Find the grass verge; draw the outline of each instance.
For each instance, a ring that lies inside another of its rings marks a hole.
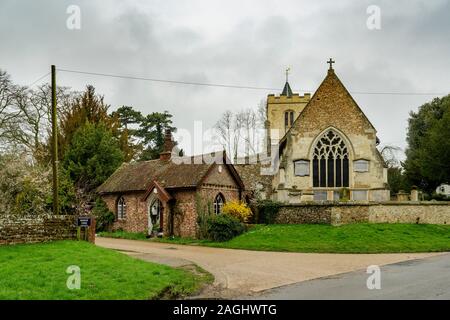
[[[195,273],[139,260],[109,249],[101,248],[86,242],[70,241],[58,241],[41,244],[32,244],[0,247],[0,300],[9,300],[117,300],[138,300],[172,298],[194,294],[206,283],[212,281],[211,275],[200,272]],[[77,290],[69,290],[66,284],[71,274],[65,272],[69,266],[79,266],[81,273],[81,288]]]

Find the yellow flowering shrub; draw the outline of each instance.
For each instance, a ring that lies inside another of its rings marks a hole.
[[[245,203],[238,201],[229,201],[224,204],[222,211],[223,213],[234,217],[238,219],[242,222],[248,222],[252,216],[253,214],[250,208]]]

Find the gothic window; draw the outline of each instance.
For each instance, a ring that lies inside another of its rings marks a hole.
[[[120,197],[117,202],[117,218],[120,219],[125,219],[126,217],[126,203],[124,198],[122,197]]]
[[[294,111],[286,111],[285,114],[285,126],[287,127],[292,126],[292,125],[294,121]]]
[[[220,193],[215,197],[214,204],[214,213],[216,214],[220,214],[222,213],[222,209],[225,202],[225,200],[222,194]]]
[[[320,138],[315,147],[313,157],[313,187],[349,187],[349,156],[348,149],[344,141],[337,133],[332,130],[329,130]]]

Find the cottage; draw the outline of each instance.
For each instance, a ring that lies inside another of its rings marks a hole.
[[[243,197],[244,185],[236,170],[229,160],[224,152],[199,156],[174,159],[172,154],[173,142],[171,134],[166,132],[164,151],[157,160],[129,163],[124,164],[103,184],[97,190],[104,200],[111,211],[115,213],[116,219],[113,225],[114,230],[120,229],[130,232],[144,232],[150,234],[156,234],[173,235],[183,237],[195,237],[197,232],[197,219],[200,214],[210,211],[220,213],[225,202],[235,200],[239,200]]]

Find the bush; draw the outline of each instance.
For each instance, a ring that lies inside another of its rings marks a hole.
[[[115,219],[115,215],[109,210],[105,202],[100,198],[99,197],[96,201],[94,206],[92,212],[96,219],[96,232],[108,231],[109,226],[111,226]]]
[[[280,207],[281,203],[270,200],[263,200],[258,202],[257,206],[258,210],[258,219],[257,223],[264,224],[272,224],[274,223]]]
[[[49,168],[37,165],[33,165],[31,161],[27,158],[26,154],[9,154],[5,155],[0,155],[0,213],[12,214],[31,215],[46,214],[51,212],[48,206],[47,200],[52,194],[50,179],[51,175]]]
[[[219,215],[212,215],[208,217],[207,222],[207,235],[209,240],[220,242],[227,241],[241,234],[245,231],[245,226],[238,219],[228,215],[221,214]]]
[[[224,214],[231,216],[238,219],[240,221],[246,223],[250,220],[253,214],[252,213],[251,209],[245,203],[238,201],[231,201],[229,202],[228,202],[224,205],[222,210]]]

